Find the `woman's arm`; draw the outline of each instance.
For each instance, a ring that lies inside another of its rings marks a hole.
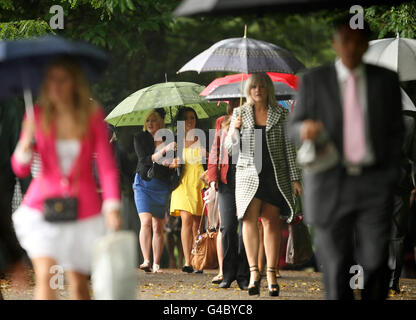
[[[36,148],[36,147],[33,143],[35,132],[35,121],[33,118],[29,118],[25,116],[23,121],[21,134],[19,140],[17,144],[14,152],[11,158],[11,165],[13,170],[17,177],[22,178],[28,177],[31,173],[31,165],[33,158],[33,154]]]
[[[233,109],[233,113],[228,132],[224,142],[225,149],[226,149],[230,156],[236,152],[238,153],[239,149],[235,150],[236,146],[238,149],[239,143],[239,129],[241,126],[241,117],[239,114],[241,111],[241,107],[240,107]]]
[[[208,161],[208,177],[210,187],[212,182],[215,184],[215,188],[217,189],[218,183],[218,168],[220,152],[219,145],[220,147],[220,140],[221,128],[219,131],[217,127],[214,139],[209,156]]]
[[[138,159],[138,163],[137,168],[139,175],[144,179],[148,180],[147,175],[148,171],[153,165],[153,161],[152,156],[153,146],[149,145],[152,143],[153,144],[155,143],[149,137],[151,136],[144,133],[134,136],[134,148]]]

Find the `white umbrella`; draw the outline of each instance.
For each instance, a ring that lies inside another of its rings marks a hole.
[[[402,102],[402,110],[405,111],[412,111],[416,112],[416,108],[414,104],[410,98],[405,91],[401,88]]]
[[[395,38],[388,38],[371,41],[369,48],[364,57],[364,61],[370,63],[388,68],[399,73],[400,81],[405,81],[416,80],[416,40],[407,38],[400,38],[399,35]]]

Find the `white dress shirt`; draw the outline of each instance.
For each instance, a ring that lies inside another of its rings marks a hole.
[[[337,75],[337,78],[340,90],[340,96],[342,108],[344,108],[344,96],[347,80],[350,72],[353,72],[356,76],[356,82],[358,98],[360,102],[363,112],[365,127],[365,140],[366,152],[363,159],[358,165],[367,166],[374,164],[374,154],[370,136],[370,130],[368,110],[367,83],[367,79],[364,65],[362,63],[357,67],[354,70],[350,71],[342,62],[341,59],[337,59],[335,63],[335,67]],[[344,158],[344,162],[348,163]]]

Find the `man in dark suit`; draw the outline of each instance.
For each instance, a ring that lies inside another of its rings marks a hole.
[[[340,160],[334,165],[319,172],[304,172],[304,212],[306,221],[315,228],[315,244],[319,261],[323,268],[327,299],[354,299],[352,278],[361,267],[363,271],[358,278],[363,281],[362,299],[383,299],[387,297],[389,281],[388,256],[388,243],[391,225],[393,191],[397,182],[401,157],[403,126],[401,112],[401,96],[397,74],[384,68],[362,63],[362,57],[368,47],[369,29],[365,22],[363,29],[351,29],[348,16],[336,22],[333,45],[338,57],[334,63],[311,70],[303,75],[295,108],[289,123],[289,135],[298,144],[306,140],[311,140],[324,145],[329,142],[334,145]],[[319,141],[322,136],[328,137],[326,142]]]

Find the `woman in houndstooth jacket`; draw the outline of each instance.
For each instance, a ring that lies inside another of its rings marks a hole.
[[[239,108],[234,109],[229,131],[225,140],[225,146],[231,155],[238,155],[236,175],[236,201],[238,218],[243,220],[243,238],[250,267],[249,295],[259,294],[260,280],[260,275],[257,264],[258,259],[259,237],[257,225],[257,218],[261,216],[264,229],[264,239],[267,262],[267,276],[270,296],[277,296],[279,292],[279,287],[276,281],[276,273],[275,264],[280,245],[280,217],[291,223],[295,214],[294,195],[300,195],[302,191],[299,181],[301,177],[300,171],[296,165],[296,152],[294,147],[289,141],[285,132],[285,127],[288,115],[288,111],[278,104],[274,95],[274,88],[271,80],[265,73],[252,75],[247,81],[245,89],[247,103]]]

